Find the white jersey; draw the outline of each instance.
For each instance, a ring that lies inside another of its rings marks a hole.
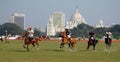
[[[110,32],[106,32],[107,35],[108,33],[109,38],[112,38],[112,33]],[[104,37],[107,38],[107,36]]]
[[[71,36],[71,32],[69,35],[67,35],[69,39]]]
[[[31,37],[33,37],[34,30],[30,29],[32,30],[27,31],[29,32],[28,36]]]

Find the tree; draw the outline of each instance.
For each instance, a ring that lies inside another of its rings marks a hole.
[[[93,27],[86,24],[82,24],[84,23],[80,24],[76,27],[70,30],[72,34],[72,37],[87,37],[87,34],[88,32],[93,30],[94,28]]]
[[[94,32],[97,37],[100,38],[101,38],[105,35],[106,31],[110,31],[115,38],[116,38],[120,36],[120,25],[115,25],[111,27],[106,27],[98,28],[94,28],[91,26],[84,24],[79,24],[78,26],[70,30],[72,34],[72,37],[88,37],[88,32],[90,31]]]
[[[37,36],[45,35],[45,33],[40,31],[41,30],[39,30],[35,28],[34,29],[34,34],[35,38]]]
[[[111,29],[108,31],[112,32],[113,36],[113,37],[117,38],[120,37],[120,25],[117,24],[115,25],[109,28]]]
[[[9,34],[14,35],[21,35],[23,31],[18,25],[11,23],[6,23],[0,26],[0,35],[4,35],[7,30],[8,35]]]

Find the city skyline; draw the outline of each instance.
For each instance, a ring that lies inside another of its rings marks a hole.
[[[120,1],[120,0],[94,0],[90,1],[84,0],[66,1],[60,0],[50,0],[52,1],[44,0],[1,0],[0,3],[0,20],[1,24],[8,22],[9,22],[9,17],[11,13],[22,13],[26,15],[25,20],[25,26],[26,28],[30,26],[37,27],[46,28],[47,24],[49,20],[49,15],[54,12],[61,12],[65,13],[65,22],[69,21],[72,15],[72,14],[76,8],[76,6],[77,6],[80,13],[85,19],[88,24],[93,26],[97,24],[98,23],[100,19],[102,19],[104,24],[105,25],[120,24],[120,6],[119,8],[120,4],[119,5]]]

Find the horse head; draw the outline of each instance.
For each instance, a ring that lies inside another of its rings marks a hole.
[[[61,37],[66,38],[67,36],[66,37],[66,32],[64,31],[65,32],[61,32]]]
[[[25,29],[23,33],[25,35],[23,36],[28,36],[28,33]]]

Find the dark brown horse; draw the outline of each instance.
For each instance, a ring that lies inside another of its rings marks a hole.
[[[107,33],[105,40],[106,48],[107,49],[109,49],[111,46],[112,40]]]
[[[1,37],[0,39],[3,43],[5,40],[5,43],[9,43],[8,38],[8,36],[3,36],[5,37]]]
[[[36,43],[37,47],[39,47],[39,44],[38,41],[41,40],[37,37],[35,37],[32,41],[31,43],[30,38],[28,35],[28,32],[26,31],[24,31],[24,43],[23,47],[27,49],[28,52],[29,50],[29,45],[32,44],[34,48]]]
[[[68,48],[73,49],[75,48],[77,41],[76,39],[71,37],[70,39],[66,36],[66,32],[61,32],[60,36],[62,37],[62,43],[60,44],[60,48],[63,48],[65,44],[68,44],[69,45]]]
[[[0,40],[3,42],[3,38],[1,36]]]
[[[87,48],[88,50],[90,46],[93,46],[93,50],[95,50],[96,45],[98,42],[99,41],[94,38],[90,37],[90,40],[89,38]]]

